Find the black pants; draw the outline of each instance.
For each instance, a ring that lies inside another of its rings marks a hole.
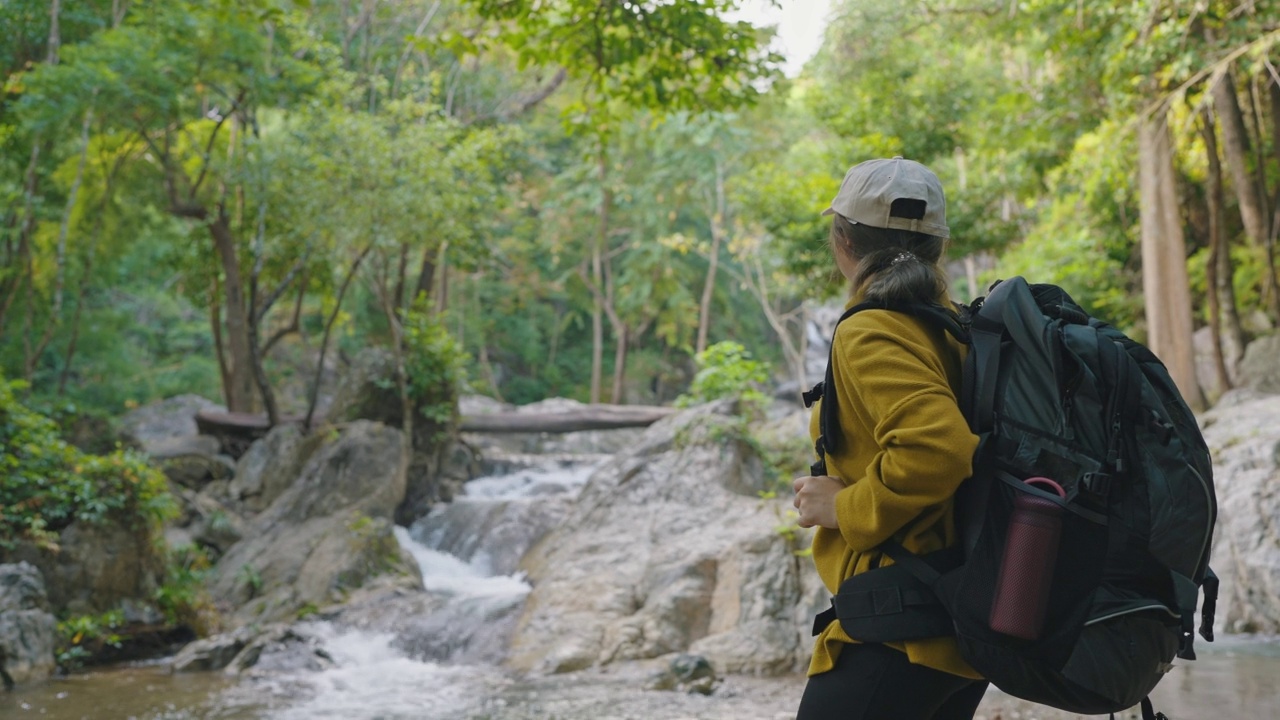
[[[830,671],[809,678],[796,720],[971,720],[986,690],[987,682],[972,680],[911,663],[905,653],[880,644],[851,644],[842,648],[835,667]]]

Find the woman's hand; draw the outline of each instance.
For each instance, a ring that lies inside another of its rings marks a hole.
[[[846,486],[841,480],[830,476],[809,476],[797,478],[792,485],[796,494],[792,504],[799,510],[798,524],[805,528],[817,526],[835,530],[839,529],[835,506],[835,495]]]

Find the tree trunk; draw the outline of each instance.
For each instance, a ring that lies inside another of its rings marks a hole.
[[[312,385],[308,402],[308,409],[303,424],[304,429],[311,430],[319,392],[323,378],[324,364],[332,329],[339,314],[346,293],[361,264],[373,247],[373,242],[369,242],[361,251],[352,264],[342,281],[333,307],[326,322],[322,338],[316,372]]]
[[[1214,85],[1211,91],[1215,111],[1221,122],[1223,154],[1238,201],[1244,227],[1250,243],[1256,245],[1265,241],[1269,234],[1256,184],[1250,175],[1248,165],[1249,141],[1237,95],[1233,74],[1229,71]]]
[[[603,350],[603,329],[604,299],[600,290],[603,285],[603,253],[606,246],[609,223],[609,209],[611,198],[607,185],[607,156],[602,143],[598,159],[598,178],[601,185],[601,200],[598,212],[598,232],[592,246],[591,259],[591,277],[596,290],[593,294],[592,319],[592,356],[590,390],[590,403],[600,403],[602,376]]]
[[[247,313],[244,283],[240,273],[235,240],[225,209],[219,205],[215,216],[208,225],[221,265],[224,281],[226,342],[230,354],[223,391],[228,410],[232,412],[257,412],[257,400],[254,390],[253,358]]]
[[[1165,113],[1158,112],[1139,123],[1139,179],[1141,203],[1141,242],[1145,304],[1149,347],[1165,364],[1187,403],[1194,409],[1203,409],[1204,401],[1195,375],[1190,294],[1186,265],[1186,251],[1174,175],[1172,144]]]
[[[625,390],[624,386],[629,334],[627,328],[619,323],[615,325],[615,350],[613,383],[611,390],[611,401],[616,404],[625,404]]]
[[[420,297],[424,297],[428,300],[432,300],[436,269],[435,255],[438,251],[434,248],[429,247],[424,249],[413,300],[415,301]]]
[[[724,186],[724,174],[722,162],[717,157],[715,167],[715,188],[716,198],[710,225],[712,241],[708,268],[700,304],[700,311],[695,353],[702,353],[706,348],[710,317],[710,307],[713,296],[720,249],[723,236],[723,226],[726,209]]]
[[[1223,196],[1220,160],[1217,154],[1216,129],[1211,112],[1207,107],[1202,114],[1203,121],[1201,128],[1208,164],[1206,192],[1209,232],[1209,253],[1206,272],[1206,293],[1213,344],[1213,352],[1218,391],[1224,392],[1232,387],[1224,350],[1223,323],[1229,311],[1224,307],[1229,302],[1234,306],[1234,295],[1231,284],[1229,249],[1225,242],[1222,218],[1223,210]],[[1222,286],[1223,269],[1227,270],[1227,289],[1224,294]]]

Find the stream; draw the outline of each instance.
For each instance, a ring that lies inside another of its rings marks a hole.
[[[783,720],[792,718],[805,681],[800,675],[777,678],[727,677],[711,696],[645,690],[646,680],[661,664],[635,663],[548,677],[519,677],[499,668],[500,653],[488,637],[472,637],[494,617],[515,618],[530,587],[516,567],[520,557],[558,517],[556,507],[567,508],[595,466],[595,459],[576,462],[552,461],[469,482],[463,495],[406,528],[396,528],[396,537],[418,562],[427,592],[437,601],[430,618],[413,618],[430,645],[388,633],[344,628],[320,621],[300,624],[301,629],[320,643],[333,662],[328,669],[258,672],[238,677],[218,672],[171,674],[165,660],[89,670],[0,694],[0,718],[6,720],[312,720]],[[1198,643],[1199,661],[1178,663],[1152,696],[1157,708],[1174,720],[1280,718],[1280,639],[1229,635],[1212,644]],[[1083,717],[1028,704],[991,689],[976,717],[986,720],[1055,720]]]

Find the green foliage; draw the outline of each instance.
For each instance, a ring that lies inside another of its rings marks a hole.
[[[242,565],[237,574],[238,579],[243,582],[250,592],[250,599],[256,597],[261,593],[263,586],[263,581],[259,572],[255,566],[250,563],[246,563]]]
[[[416,309],[404,313],[405,370],[408,377],[409,394],[419,415],[434,425],[442,428],[451,424],[457,412],[458,396],[466,381],[466,370],[470,360],[459,344],[450,334],[437,315]]]
[[[1132,162],[1133,152],[1115,152],[1116,147],[1126,147],[1133,141],[1118,127],[1107,124],[1079,139],[1069,162],[1051,174],[1047,181],[1052,192],[1051,202],[1023,243],[1004,253],[989,280],[1021,274],[1033,281],[1060,284],[1084,309],[1128,332],[1139,326],[1142,312],[1140,280],[1133,269],[1139,218]]]
[[[690,386],[689,393],[678,400],[677,405],[684,407],[697,403],[738,396],[746,405],[758,407],[768,400],[759,387],[769,379],[769,369],[767,364],[752,359],[752,355],[741,344],[731,341],[724,341],[710,346],[704,351],[694,356],[698,369]]]
[[[105,647],[120,648],[124,638],[119,632],[126,626],[123,611],[116,609],[100,615],[90,615],[74,616],[58,623],[55,647],[55,656],[60,667],[71,669],[79,667]]]
[[[198,635],[205,636],[218,628],[218,613],[208,592],[206,581],[212,569],[212,562],[206,550],[193,544],[169,549],[167,554],[165,580],[155,592],[154,601],[170,625],[191,627]]]
[[[679,3],[647,0],[625,3],[606,3],[595,0],[556,0],[550,3],[531,0],[469,0],[481,17],[502,21],[502,38],[525,64],[566,68],[572,77],[582,80],[593,95],[571,106],[566,114],[575,122],[595,121],[594,134],[607,130],[610,112],[603,112],[610,101],[624,108],[648,108],[660,110],[723,109],[752,101],[760,93],[760,87],[775,76],[780,58],[768,51],[761,32],[746,22],[728,20],[726,15],[737,8],[739,0],[683,0]]]
[[[84,454],[60,438],[55,423],[23,406],[17,396],[25,384],[0,380],[0,475],[6,479],[0,486],[0,548],[11,549],[24,540],[55,549],[58,531],[75,521],[93,524],[120,523],[155,533],[162,522],[174,515],[175,507],[163,474],[134,451],[117,451],[103,456]]]

